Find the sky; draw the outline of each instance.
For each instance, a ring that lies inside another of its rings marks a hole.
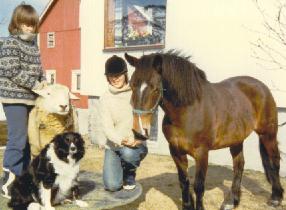
[[[7,0],[0,0],[0,37],[4,37],[9,35],[8,28],[8,27],[12,13],[15,7],[23,2],[24,2],[31,5],[35,8],[39,15],[41,14],[47,4],[50,0]]]

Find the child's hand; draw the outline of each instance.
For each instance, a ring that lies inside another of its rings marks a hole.
[[[105,150],[105,146],[103,145],[98,145],[99,150]]]
[[[142,144],[142,141],[134,139],[133,141],[123,140],[122,139],[121,145],[133,148],[138,146]]]

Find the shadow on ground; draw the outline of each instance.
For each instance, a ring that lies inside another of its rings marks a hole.
[[[159,175],[144,179],[138,180],[142,184],[143,188],[143,192],[141,196],[134,203],[121,207],[113,208],[112,210],[132,210],[139,209],[140,203],[146,202],[147,196],[148,191],[154,189],[158,191],[166,196],[171,199],[178,209],[181,209],[181,191],[179,187],[178,177],[176,173],[164,173]],[[230,186],[226,186],[226,183],[231,186],[233,175],[232,169],[224,166],[209,165],[208,170],[205,187],[206,191],[211,191],[215,189],[223,192],[224,200],[228,197],[231,189]],[[258,182],[259,181],[249,177],[248,175],[254,173],[260,173],[250,170],[246,170],[243,176],[242,183],[241,187],[244,188],[252,194],[256,196],[262,197],[262,200],[267,200],[270,196],[270,186],[266,182],[267,182],[265,177],[265,186]],[[191,184],[194,181],[195,167],[191,165],[190,170]],[[193,190],[191,185],[190,189],[194,196]],[[205,200],[209,200],[206,194],[205,195]],[[223,200],[222,202],[217,205],[223,205]],[[157,201],[160,202],[160,200]]]

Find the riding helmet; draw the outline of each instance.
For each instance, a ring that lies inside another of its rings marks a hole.
[[[124,59],[115,55],[111,56],[113,57],[108,58],[105,64],[105,75],[108,76],[115,76],[123,74],[127,72],[127,65]]]

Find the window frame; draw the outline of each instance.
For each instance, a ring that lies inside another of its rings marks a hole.
[[[81,91],[81,71],[78,69],[74,69],[73,71],[72,69],[71,78],[71,88],[72,92],[76,93],[80,93]],[[78,90],[78,88],[78,83],[79,81],[80,86]],[[78,75],[80,76],[80,80],[78,81]]]
[[[138,45],[119,47],[112,47],[108,46],[107,37],[109,33],[108,21],[109,17],[109,1],[113,1],[111,0],[105,0],[104,5],[104,41],[103,52],[117,52],[124,51],[143,50],[162,49],[164,49],[166,44],[166,23],[167,17],[165,13],[165,29],[164,34],[165,32],[164,43],[162,44],[154,44],[142,45]],[[167,7],[167,0],[166,1],[166,9]],[[113,25],[113,30],[115,30],[114,27]],[[114,35],[113,40],[115,37]]]
[[[46,75],[46,79],[49,84],[55,84],[57,80],[55,79],[57,78],[56,73],[57,73],[55,69],[49,69],[45,70]],[[51,83],[50,79],[51,81],[51,75],[54,75],[54,83]]]
[[[47,48],[55,48],[56,42],[55,32],[47,32]],[[53,36],[50,36],[51,35]]]

